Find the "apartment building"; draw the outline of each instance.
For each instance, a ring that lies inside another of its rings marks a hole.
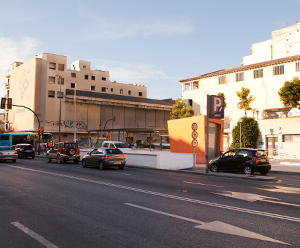
[[[279,97],[278,92],[285,82],[291,80],[295,77],[300,77],[300,21],[294,25],[278,30],[272,32],[272,39],[252,45],[252,55],[244,57],[242,61],[241,66],[233,68],[220,70],[202,75],[180,80],[182,87],[182,100],[188,105],[192,106],[196,115],[206,115],[206,94],[215,95],[220,92],[225,94],[227,105],[225,110],[224,129],[225,138],[224,143],[224,150],[228,149],[229,145],[232,141],[231,134],[232,130],[236,125],[239,119],[245,115],[243,110],[236,108],[239,101],[236,92],[241,90],[241,86],[250,89],[250,94],[255,97],[255,101],[251,104],[252,110],[247,112],[248,116],[253,117],[258,121],[260,130],[260,135],[257,146],[269,150],[269,154],[291,157],[297,157],[297,151],[300,147],[300,132],[299,130],[300,118],[286,119],[287,115],[291,108],[283,106]]]
[[[51,132],[55,140],[70,141],[75,137],[79,140],[86,140],[93,136],[99,136],[107,130],[119,130],[110,138],[124,140],[127,128],[146,128],[154,130],[167,128],[167,121],[170,117],[170,112],[172,108],[172,102],[147,98],[147,88],[143,85],[119,83],[115,81],[110,81],[109,71],[99,70],[91,70],[91,62],[78,60],[71,64],[71,68],[67,70],[67,56],[48,53],[43,53],[35,56],[30,60],[24,63],[20,62],[11,63],[11,69],[7,75],[7,82],[5,86],[7,90],[7,97],[13,98],[13,105],[26,106],[36,113],[45,132]],[[38,120],[31,111],[23,107],[14,106],[11,111],[7,109],[5,119],[6,129],[17,131],[36,131],[38,127]]]

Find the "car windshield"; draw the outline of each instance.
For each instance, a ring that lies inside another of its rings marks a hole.
[[[22,149],[29,150],[33,148],[32,145],[25,145],[21,147],[24,148]]]
[[[118,149],[106,149],[107,154],[122,154],[122,151]]]
[[[78,145],[74,143],[66,143],[65,146],[66,149],[72,148],[77,149],[78,147]]]
[[[5,146],[1,146],[0,149],[0,150],[4,151],[2,150],[14,150],[13,147]]]
[[[114,144],[116,148],[127,148],[125,144],[121,143],[116,143]]]

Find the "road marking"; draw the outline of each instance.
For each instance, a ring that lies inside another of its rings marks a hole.
[[[300,205],[296,204],[289,203],[277,201],[274,200],[279,200],[278,198],[274,198],[260,195],[256,194],[247,193],[239,192],[232,192],[228,191],[223,193],[217,193],[213,192],[211,193],[216,194],[232,198],[249,201],[250,202],[260,201],[272,203],[291,206],[298,207],[300,207]],[[268,200],[271,199],[273,200]]]
[[[82,178],[61,174],[50,172],[27,168],[10,165],[6,165],[6,166],[14,168],[36,172],[61,177],[87,182],[94,183],[99,185],[103,185],[116,188],[128,190],[136,192],[158,196],[182,201],[194,203],[203,205],[236,211],[263,216],[291,221],[298,222],[300,223],[300,218],[282,215],[265,212],[242,208],[210,202],[198,200],[190,198],[182,197],[174,195],[167,194],[136,188],[126,186],[98,181]]]
[[[18,222],[12,222],[11,224],[13,225],[24,232],[30,236],[34,239],[36,240],[41,244],[48,248],[57,248],[59,247],[55,245],[41,236],[34,232],[29,229]]]
[[[280,164],[285,165],[295,166],[299,166],[300,164],[298,163],[282,162],[280,162]]]
[[[129,203],[124,203],[125,205],[133,207],[152,212],[170,217],[190,222],[194,223],[199,224],[201,224],[194,227],[196,228],[206,230],[223,233],[238,236],[266,241],[283,244],[288,245],[290,245],[289,244],[258,234],[238,227],[218,221],[214,221],[209,223],[207,223],[193,219],[180,216],[148,208],[133,204]]]
[[[116,174],[130,175],[131,175],[131,174],[119,172],[110,172]]]
[[[223,186],[214,185],[199,183],[195,183],[191,182],[183,181],[185,183],[197,185],[209,186],[218,187],[225,187]]]

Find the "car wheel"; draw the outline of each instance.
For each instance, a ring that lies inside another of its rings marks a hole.
[[[104,164],[103,166],[103,161],[100,161],[99,164],[99,168],[100,170],[104,170],[105,168]]]
[[[244,168],[244,173],[247,175],[253,175],[254,172],[252,167],[250,165],[246,165]]]
[[[124,169],[125,165],[122,165],[118,166],[119,169],[122,170]]]
[[[219,170],[217,164],[212,164],[210,167],[210,171],[213,172],[219,172]]]
[[[18,159],[21,159],[21,157],[22,156],[18,155]]]
[[[32,159],[36,158],[34,157],[36,156],[32,156]]]
[[[79,162],[79,159],[75,159],[74,162],[76,164],[80,163]]]
[[[62,161],[59,155],[57,158],[57,163],[60,164],[62,163]]]
[[[47,157],[47,162],[50,163],[51,163],[51,159],[49,155]]]
[[[82,162],[82,167],[85,168],[87,167],[85,159],[83,159]]]
[[[264,170],[259,172],[263,175],[265,175],[270,171],[267,169]]]
[[[15,163],[16,163],[16,159],[13,159],[12,162]]]

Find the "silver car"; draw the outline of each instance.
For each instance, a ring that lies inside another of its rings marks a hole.
[[[3,161],[10,160],[15,163],[18,156],[17,150],[16,152],[13,147],[7,146],[0,146],[0,161]]]
[[[117,166],[120,170],[124,169],[126,161],[125,156],[121,150],[114,148],[97,148],[99,149],[95,149],[83,157],[82,161],[82,165],[85,169],[85,167],[90,166],[98,167],[102,170],[106,168],[107,167]]]

